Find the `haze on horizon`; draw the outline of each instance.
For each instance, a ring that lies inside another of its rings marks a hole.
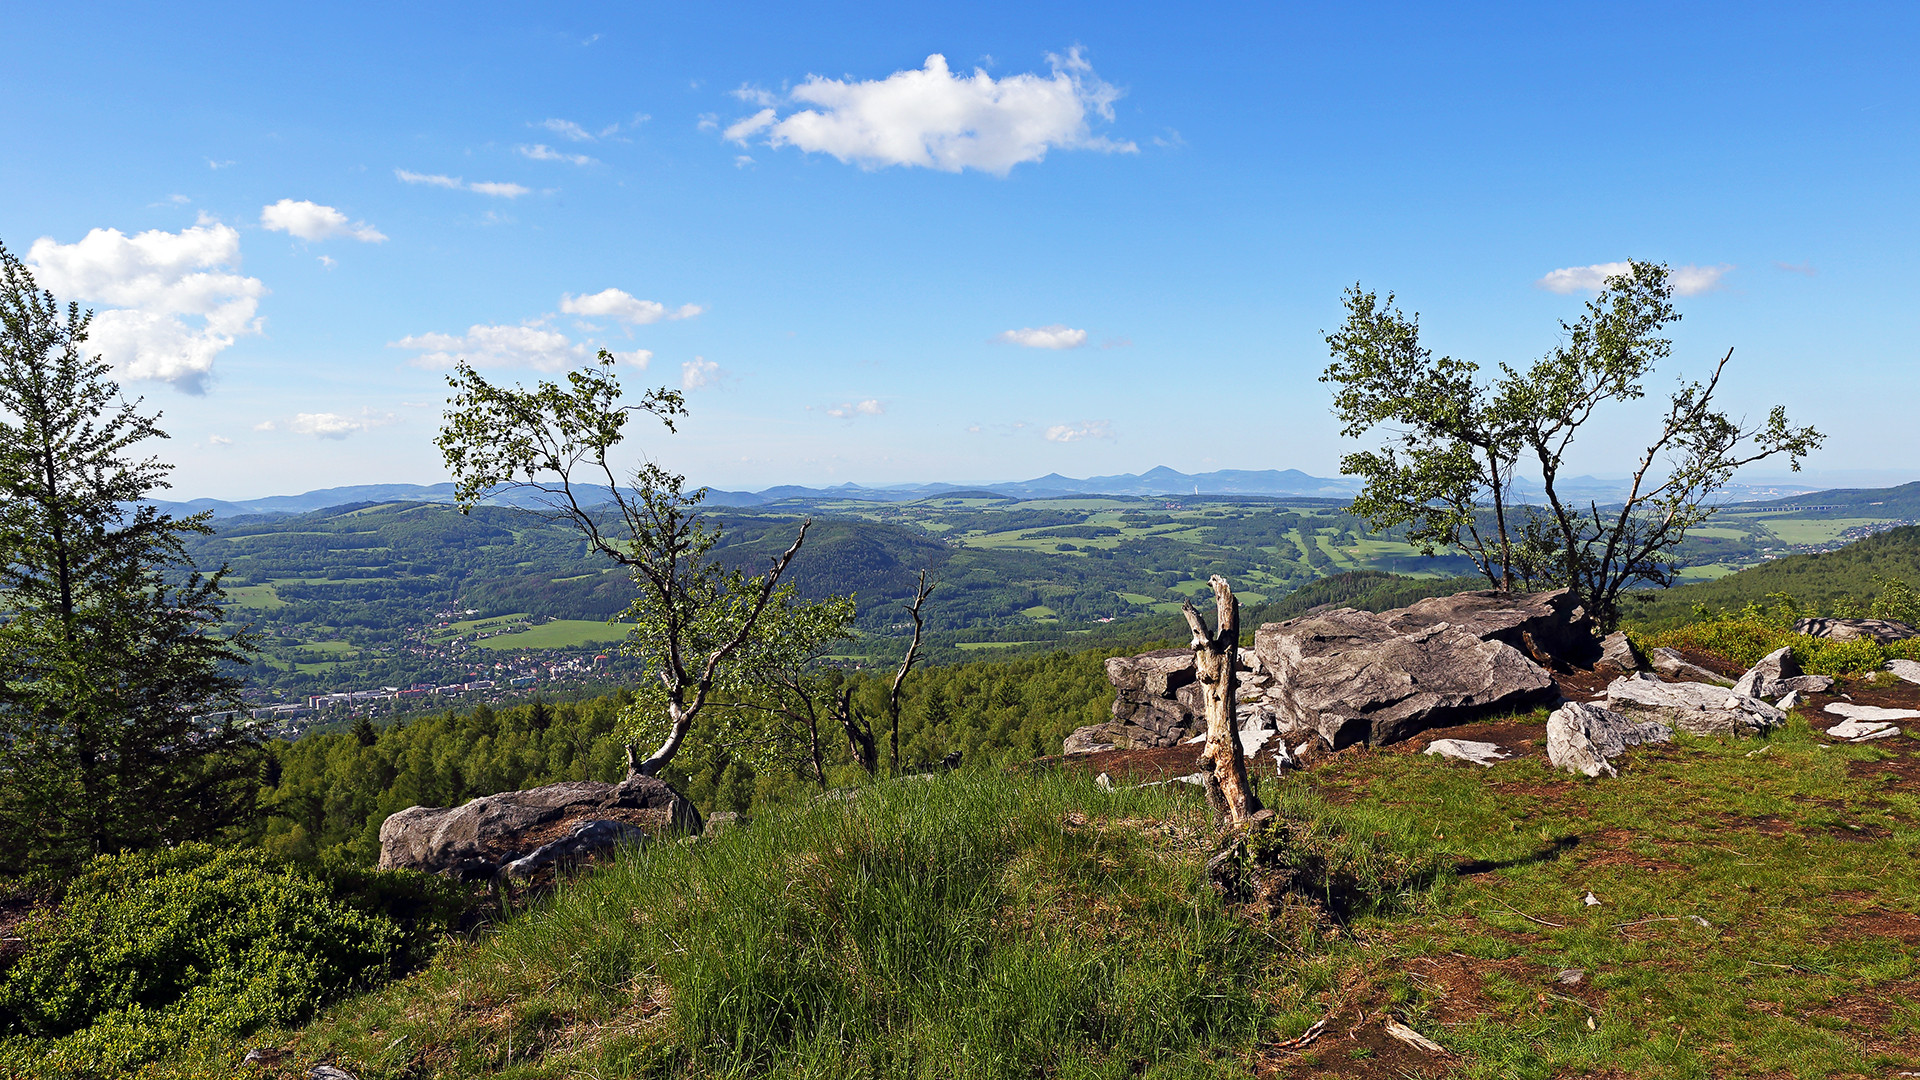
[[[1917,289],[1916,8],[1891,4],[1786,11],[1728,4],[1563,9],[1239,5],[1123,14],[1089,4],[839,8],[830,19],[780,6],[638,10],[598,4],[476,14],[353,6],[326,17],[229,4],[179,11],[86,5],[10,12],[14,62],[0,76],[0,236],[59,296],[97,309],[94,346],[116,364],[126,390],[165,412],[177,498],[247,498],[364,483],[444,481],[433,445],[448,365],[461,356],[506,382],[552,376],[604,347],[618,354],[629,386],[681,386],[694,414],[677,437],[640,428],[633,448],[716,488],[1004,481],[1042,476],[1290,468],[1333,477],[1343,451],[1319,380],[1342,289],[1357,281],[1420,312],[1427,345],[1492,367],[1543,353],[1613,263],[1639,257],[1672,265],[1685,319],[1653,395],[1734,347],[1727,405],[1753,416],[1778,401],[1831,436],[1806,478],[1866,487],[1920,476],[1910,301]],[[1597,431],[1579,471],[1612,475],[1640,429],[1626,416]],[[1236,419],[1229,433],[1208,426],[1223,401]]]

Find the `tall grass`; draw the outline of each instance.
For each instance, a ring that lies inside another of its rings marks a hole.
[[[366,1076],[486,1073],[548,1058],[623,1075],[951,1077],[1233,1075],[1276,1015],[1258,989],[1281,954],[1264,926],[1228,912],[1199,878],[1212,835],[1198,800],[1158,791],[1101,793],[1081,779],[1023,779],[994,774],[896,782],[863,790],[856,798],[790,808],[709,840],[656,845],[574,884],[409,985],[343,1011],[323,1038]]]

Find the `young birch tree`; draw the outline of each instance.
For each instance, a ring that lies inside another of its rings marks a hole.
[[[624,404],[613,355],[602,349],[595,364],[567,374],[567,386],[541,380],[533,390],[494,386],[463,362],[447,380],[454,391],[437,444],[455,481],[457,502],[463,511],[503,489],[531,494],[543,515],[572,524],[592,548],[627,570],[639,591],[624,615],[635,624],[621,648],[644,659],[647,674],[622,721],[630,775],[656,775],[673,760],[704,708],[741,679],[737,657],[771,606],[781,578],[801,548],[810,522],[802,522],[791,545],[759,576],[728,568],[712,556],[720,531],[698,513],[706,489],[686,490],[685,479],[648,461],[623,482],[612,459],[631,418],[642,413],[655,417],[670,433],[686,411],[683,395],[667,388],[650,390],[635,404]],[[659,746],[643,759],[640,741],[655,737]]]

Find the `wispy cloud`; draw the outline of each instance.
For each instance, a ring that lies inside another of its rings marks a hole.
[[[518,145],[517,152],[529,159],[539,161],[552,161],[565,162],[580,166],[598,164],[598,160],[584,154],[571,154],[556,150],[544,144]]]
[[[1817,276],[1818,270],[1809,262],[1801,264],[1792,264],[1777,260],[1774,264],[1776,268],[1780,270],[1805,276],[1810,278]]]
[[[744,85],[733,95],[761,108],[724,128],[724,138],[744,143],[758,137],[771,147],[794,146],[806,152],[821,152],[868,169],[899,165],[959,172],[969,168],[1005,176],[1016,164],[1042,161],[1050,149],[1135,153],[1137,145],[1092,133],[1091,119],[1113,120],[1119,89],[1097,77],[1077,47],[1063,56],[1049,54],[1050,75],[1020,74],[996,80],[979,67],[969,76],[954,75],[943,55],[929,55],[922,69],[901,71],[882,79],[858,81],[810,76],[783,99],[805,107],[781,116],[779,96]]]
[[[1061,424],[1050,426],[1043,435],[1047,441],[1062,443],[1067,443],[1092,439],[1104,439],[1111,438],[1111,420],[1089,420],[1073,424]]]
[[[495,197],[516,198],[530,193],[531,189],[515,183],[499,182],[464,182],[462,178],[438,174],[425,174],[397,168],[393,171],[398,179],[409,184],[441,187],[456,190],[464,190]]]
[[[550,118],[536,125],[560,137],[575,141],[592,141],[594,136],[577,123],[569,120],[554,118]]]
[[[721,367],[715,362],[707,360],[703,357],[697,357],[682,364],[682,386],[684,390],[692,391],[714,385],[721,379]]]
[[[1549,272],[1534,283],[1537,288],[1563,295],[1585,292],[1596,293],[1603,289],[1607,279],[1629,273],[1630,264],[1627,260],[1557,269]],[[1690,264],[1670,269],[1669,281],[1675,295],[1692,296],[1719,290],[1724,287],[1722,278],[1736,268],[1730,264],[1703,266]]]
[[[825,411],[828,416],[843,419],[851,419],[857,416],[874,416],[883,415],[885,411],[883,403],[876,399],[868,399],[857,402],[851,402],[829,407]]]
[[[350,223],[346,215],[334,208],[305,200],[281,199],[276,203],[263,208],[260,217],[261,224],[266,230],[285,232],[302,240],[317,241],[343,235],[363,242],[378,243],[388,239],[385,235],[363,221]]]
[[[1083,329],[1073,329],[1061,324],[1055,324],[1043,327],[1008,330],[996,336],[997,341],[1029,348],[1060,350],[1079,348],[1087,342],[1088,332]]]
[[[631,325],[643,325],[665,320],[677,320],[691,318],[702,313],[703,309],[700,305],[684,304],[676,309],[670,309],[656,301],[639,299],[617,288],[608,288],[598,293],[578,296],[563,294],[560,309],[562,313],[591,317],[609,317]]]
[[[391,413],[376,413],[370,409],[363,409],[359,416],[350,416],[327,412],[297,414],[287,424],[288,429],[299,434],[334,440],[343,439],[351,435],[395,423],[398,417]]]

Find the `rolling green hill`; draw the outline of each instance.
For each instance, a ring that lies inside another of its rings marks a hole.
[[[1814,603],[1827,612],[1838,599],[1869,599],[1878,591],[1874,577],[1901,579],[1909,584],[1920,584],[1920,527],[1907,526],[1875,534],[1834,551],[1786,556],[1713,580],[1667,590],[1633,593],[1627,613],[1631,620],[1653,627],[1670,626],[1687,620],[1697,604],[1711,611],[1735,610],[1755,602],[1765,602],[1770,594],[1787,593],[1802,603]]]

